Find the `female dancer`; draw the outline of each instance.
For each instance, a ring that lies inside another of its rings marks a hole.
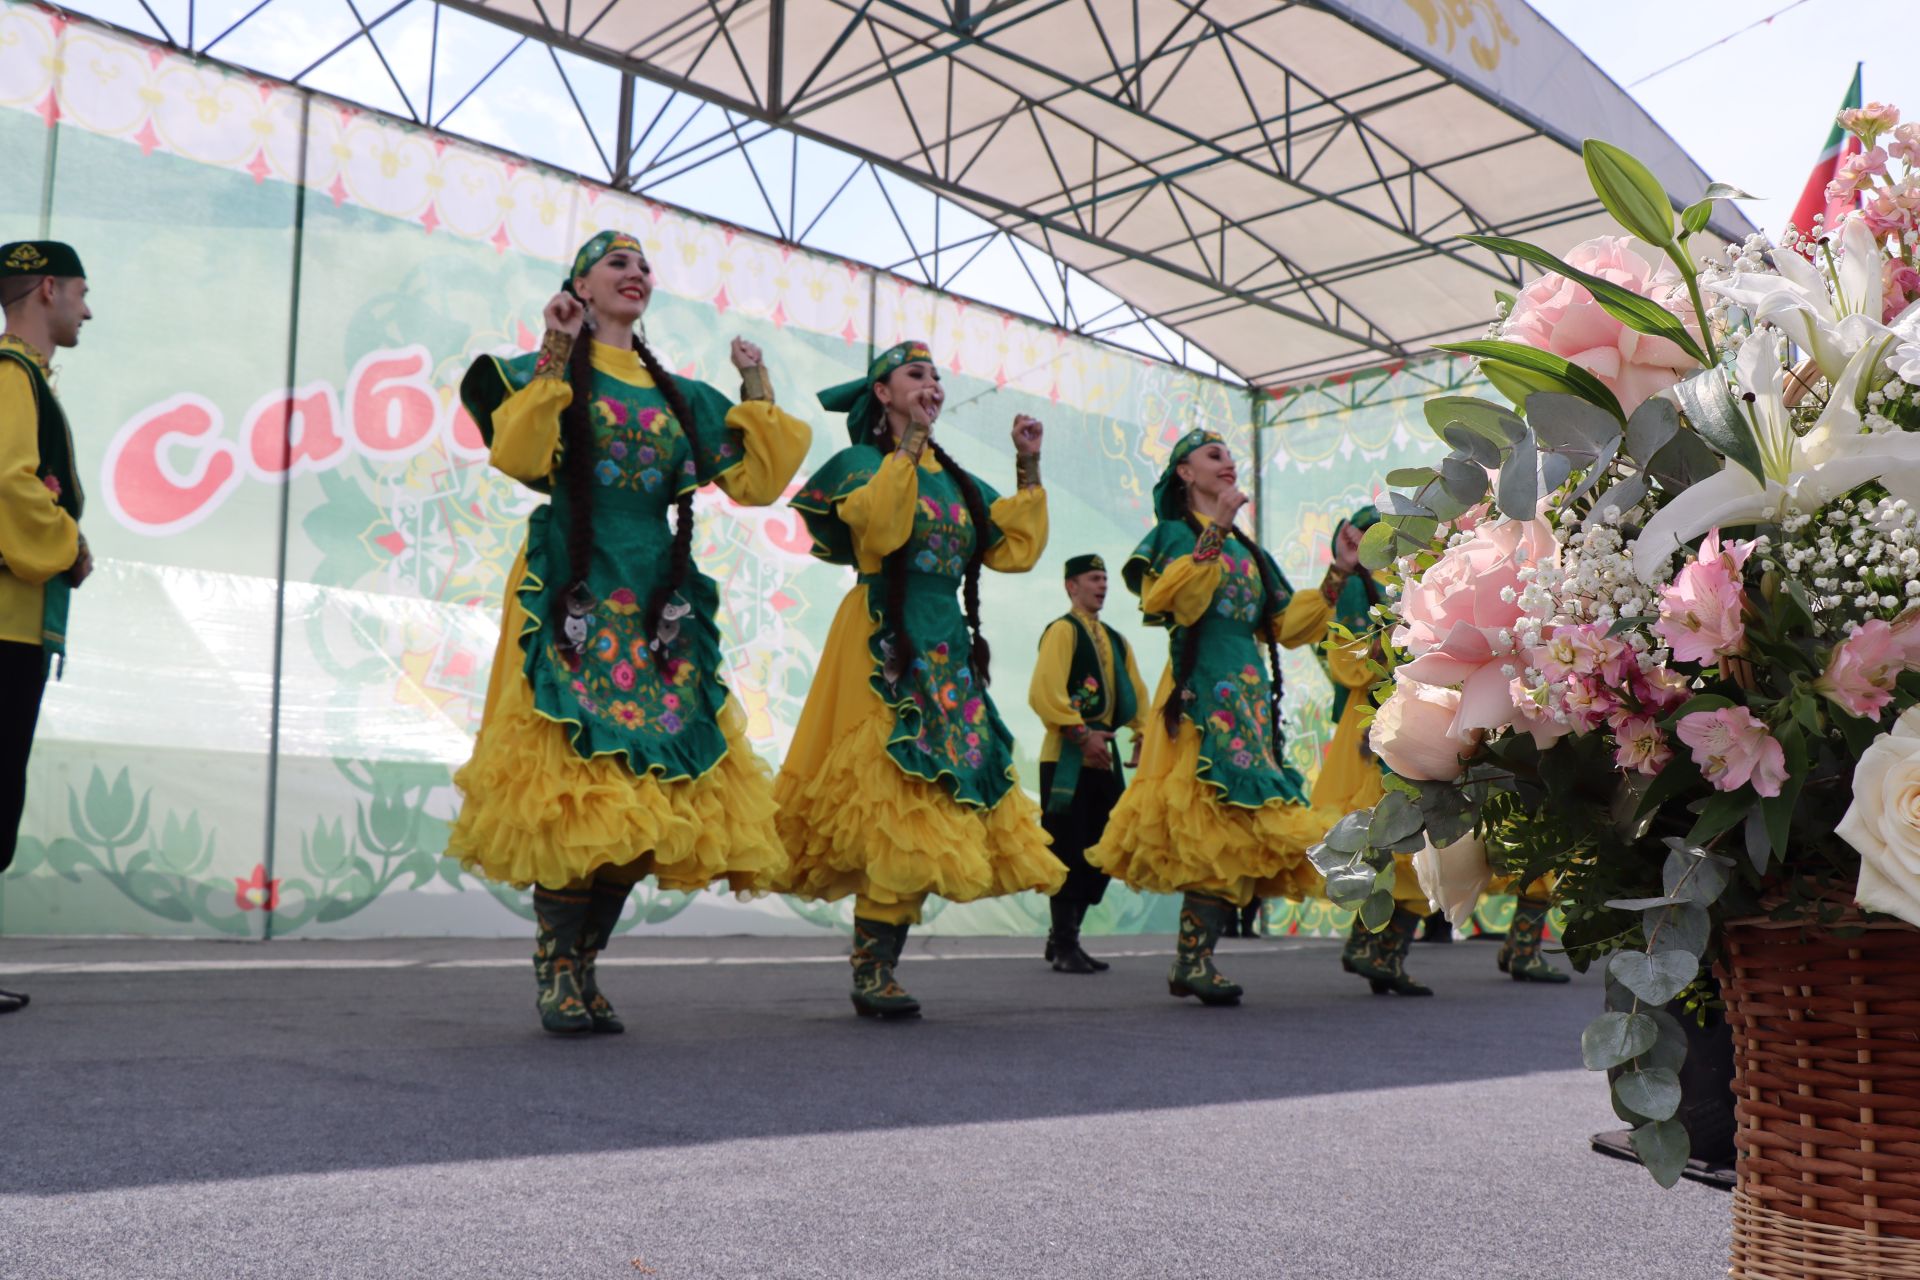
[[[1324,634],[1330,607],[1322,597],[1291,611],[1292,590],[1271,557],[1233,523],[1245,502],[1231,453],[1219,435],[1197,429],[1180,440],[1153,492],[1158,522],[1122,571],[1149,624],[1170,629],[1171,654],[1149,717],[1141,766],[1087,860],[1140,890],[1183,893],[1178,954],[1168,979],[1171,993],[1213,1005],[1237,1003],[1243,989],[1218,973],[1212,960],[1213,945],[1236,909],[1256,896],[1302,897],[1318,880],[1304,854],[1337,816],[1309,807],[1302,779],[1283,759],[1278,645],[1303,643]]]
[[[1052,893],[1065,880],[1065,867],[1048,852],[1038,808],[1016,784],[1011,737],[987,691],[990,654],[981,630],[977,587],[982,567],[1021,573],[1035,565],[1048,541],[1047,506],[1038,477],[1042,424],[1024,414],[1014,421],[1018,492],[1004,499],[961,467],[931,438],[945,395],[928,347],[909,341],[878,355],[865,378],[820,393],[822,406],[846,414],[851,444],[819,468],[793,503],[807,522],[819,558],[858,568],[859,580],[841,604],[776,788],[779,828],[792,859],[781,890],[816,900],[856,895],[852,1003],[860,1016],[917,1017],[920,1006],[894,978],[905,940],[928,893],[964,902],[1033,888]]]
[[[721,880],[739,892],[765,890],[787,863],[773,821],[770,772],[745,741],[743,717],[721,678],[716,584],[691,563],[694,491],[711,481],[744,505],[767,505],[781,494],[810,446],[810,427],[776,408],[759,348],[736,338],[731,351],[746,402],[735,406],[708,384],[668,374],[635,329],[650,299],[654,279],[641,245],[624,234],[603,231],[579,250],[566,284],[545,308],[546,332],[539,353],[508,360],[481,357],[462,381],[462,400],[488,442],[493,466],[553,499],[531,515],[526,544],[509,577],[501,635],[474,757],[454,778],[466,800],[447,849],[475,874],[535,890],[537,1007],[546,1030],[564,1034],[623,1030],[596,981],[595,957],[608,943],[632,885],[649,874],[665,889],[695,890]]]

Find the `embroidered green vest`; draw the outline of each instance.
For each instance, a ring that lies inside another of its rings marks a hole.
[[[1068,699],[1087,725],[1104,730],[1121,728],[1133,721],[1138,713],[1137,699],[1127,668],[1128,646],[1118,632],[1103,621],[1099,622],[1108,639],[1114,670],[1114,690],[1105,688],[1094,638],[1078,615],[1069,613],[1061,619],[1074,627],[1075,646],[1068,677]],[[1045,806],[1048,812],[1064,812],[1072,803],[1083,764],[1082,755],[1068,743],[1056,763]],[[1119,758],[1115,752],[1114,769],[1120,771]]]
[[[33,390],[37,412],[38,477],[54,495],[57,505],[77,522],[83,513],[84,495],[74,463],[71,432],[63,410],[32,352],[16,339],[0,336],[0,359],[10,359],[26,371]],[[69,573],[60,573],[45,584],[42,626],[42,644],[49,666],[58,661],[63,667],[68,614],[73,583]]]

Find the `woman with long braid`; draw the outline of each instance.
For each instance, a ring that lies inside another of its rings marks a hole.
[[[1308,601],[1291,610],[1292,588],[1270,556],[1233,522],[1246,502],[1231,453],[1219,435],[1195,429],[1178,442],[1153,492],[1157,524],[1126,564],[1122,578],[1139,599],[1146,622],[1170,631],[1170,662],[1154,700],[1139,770],[1087,860],[1139,890],[1183,894],[1177,958],[1168,977],[1171,994],[1211,1005],[1236,1004],[1244,990],[1216,971],[1212,948],[1236,909],[1256,896],[1301,898],[1318,880],[1304,853],[1330,825],[1328,812],[1310,807],[1301,775],[1284,761],[1279,647],[1324,634],[1331,605]]]
[[[653,276],[641,244],[621,233],[601,232],[579,250],[566,283],[545,309],[546,332],[539,352],[514,359],[480,358],[462,381],[462,400],[489,444],[491,465],[552,499],[530,516],[527,542],[508,579],[501,636],[474,756],[454,779],[466,799],[447,850],[477,875],[535,890],[537,1003],[543,1027],[556,1034],[617,1033],[624,1028],[597,983],[595,967],[635,882],[651,874],[662,888],[693,891],[721,881],[737,892],[765,891],[787,863],[775,829],[770,773],[745,740],[745,721],[721,677],[717,585],[692,564],[693,494],[711,481],[742,505],[767,505],[781,495],[810,447],[811,428],[777,408],[758,347],[736,338],[730,356],[742,379],[743,403],[735,405],[710,385],[667,373],[635,328],[653,293]]]
[[[820,901],[856,896],[852,1002],[862,1017],[917,1017],[920,1006],[893,973],[927,894],[966,902],[1031,889],[1054,892],[1067,870],[1049,851],[1038,807],[1016,784],[1011,737],[987,691],[991,655],[981,629],[978,591],[981,568],[1025,573],[1043,554],[1048,534],[1046,497],[1038,479],[1042,424],[1024,414],[1013,422],[1018,492],[1004,499],[962,467],[931,437],[945,394],[926,345],[909,341],[878,355],[865,377],[820,393],[822,406],[846,414],[851,444],[818,469],[795,500],[822,560],[855,567],[860,577],[837,613],[776,788],[779,827],[793,862],[780,884],[784,891]]]

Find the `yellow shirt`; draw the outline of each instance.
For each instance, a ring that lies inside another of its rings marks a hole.
[[[1141,609],[1145,614],[1170,616],[1179,627],[1191,627],[1209,611],[1225,567],[1218,555],[1201,562],[1186,554],[1167,563],[1161,574],[1145,573],[1140,590]],[[1317,589],[1295,592],[1283,610],[1267,619],[1259,635],[1289,649],[1321,640],[1334,610]],[[1195,514],[1203,530],[1212,523],[1206,516]]]
[[[73,566],[78,557],[79,525],[60,507],[39,476],[38,409],[30,376],[10,360],[0,360],[0,640],[41,646],[44,605],[44,583]],[[47,362],[23,343],[18,345],[38,359],[44,374]]]
[[[1046,735],[1039,758],[1042,763],[1058,761],[1062,749],[1060,729],[1085,722],[1070,700],[1068,687],[1077,634],[1073,621],[1059,619],[1049,626],[1042,639],[1029,691],[1029,705],[1046,727]],[[1116,687],[1115,665],[1106,630],[1096,615],[1075,608],[1071,611],[1093,638],[1102,686],[1111,693]],[[1125,658],[1126,674],[1134,689],[1136,716],[1126,727],[1138,733],[1148,706],[1148,693],[1135,663],[1133,645],[1127,646]]]

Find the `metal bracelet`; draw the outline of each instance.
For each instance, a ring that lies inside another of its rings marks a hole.
[[[764,365],[757,365],[741,370],[741,402],[763,402],[771,404],[775,402],[774,388],[769,374]]]
[[[1016,470],[1017,488],[1022,490],[1041,487],[1040,455],[1037,451],[1030,453],[1018,453],[1016,457]]]
[[[562,379],[567,376],[569,361],[575,340],[573,336],[561,331],[549,329],[545,331],[533,373],[534,378],[551,378]]]
[[[1211,525],[1198,536],[1192,558],[1197,562],[1211,561],[1219,556],[1224,546],[1225,534],[1220,525]]]
[[[903,433],[897,448],[917,464],[931,437],[931,424],[923,422],[910,422]]]

